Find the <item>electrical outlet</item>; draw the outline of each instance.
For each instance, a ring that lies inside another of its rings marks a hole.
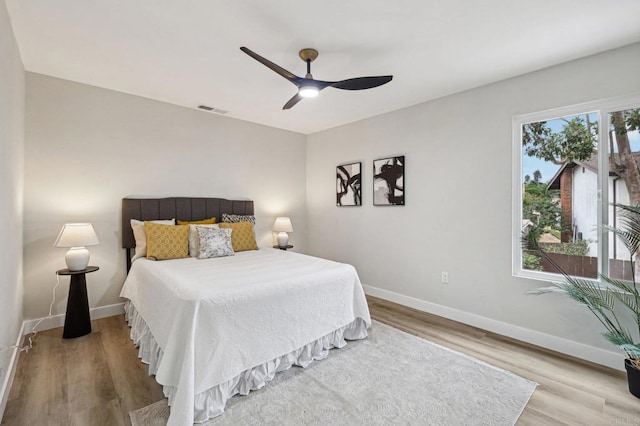
[[[449,282],[448,272],[442,272],[441,275],[441,282],[445,284],[448,284]]]

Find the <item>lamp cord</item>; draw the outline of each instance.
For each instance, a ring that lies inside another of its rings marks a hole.
[[[12,345],[4,348],[0,348],[0,352],[9,349],[20,349],[20,352],[28,353],[33,347],[33,341],[38,333],[37,327],[46,319],[51,319],[53,315],[52,314],[53,305],[55,304],[55,300],[56,290],[60,283],[60,275],[56,272],[56,284],[52,291],[52,300],[49,307],[49,312],[47,317],[42,318],[32,327],[31,334],[28,338],[28,344],[22,345],[24,346]],[[3,369],[0,369],[0,376],[3,372]]]

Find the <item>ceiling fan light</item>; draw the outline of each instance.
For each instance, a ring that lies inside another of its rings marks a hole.
[[[309,85],[305,86],[301,86],[298,92],[300,96],[307,98],[315,97],[319,94],[319,90],[315,86]]]

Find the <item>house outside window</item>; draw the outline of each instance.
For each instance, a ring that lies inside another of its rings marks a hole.
[[[619,226],[615,203],[640,205],[640,97],[635,96],[562,108],[513,117],[513,269],[514,275],[551,281],[561,280],[559,268],[570,275],[597,280],[601,272],[620,279],[630,280],[632,271],[631,254],[602,225]],[[543,257],[523,247],[521,238],[525,235],[535,240],[547,254]]]

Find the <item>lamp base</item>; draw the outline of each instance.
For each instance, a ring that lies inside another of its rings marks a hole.
[[[65,260],[67,267],[70,271],[80,271],[86,269],[88,265],[90,256],[89,252],[86,248],[82,247],[73,247],[65,254]]]
[[[282,248],[287,248],[289,237],[287,233],[285,232],[279,232],[277,236],[277,242],[279,247]]]

